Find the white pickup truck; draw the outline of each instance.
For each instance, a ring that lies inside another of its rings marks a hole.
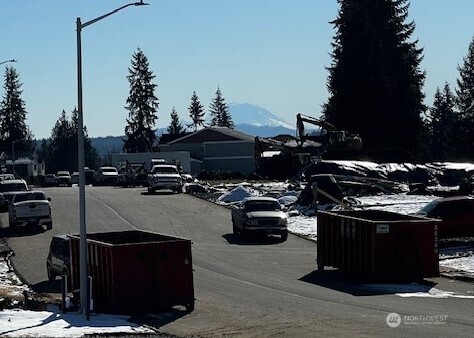
[[[282,210],[277,199],[269,197],[247,197],[242,200],[239,205],[234,206],[231,212],[232,221],[234,234],[244,237],[248,234],[252,233],[261,234],[273,234],[280,235],[282,242],[287,240],[288,235],[287,224],[287,216]]]
[[[46,197],[42,191],[26,191],[24,192],[19,192],[15,193],[9,206],[9,226],[12,228],[19,226],[42,226],[44,223],[48,229],[52,229],[52,223],[50,199]]]
[[[178,170],[177,166],[168,164],[158,164],[154,165],[148,175],[148,192],[151,193],[161,189],[167,189],[175,191],[178,193],[182,192],[183,186],[183,180]]]

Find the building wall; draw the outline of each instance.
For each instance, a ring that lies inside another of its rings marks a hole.
[[[228,141],[226,142],[205,142],[203,145],[205,154],[203,160],[203,165],[206,170],[211,171],[226,171],[242,173],[247,175],[255,172],[255,162],[254,143],[247,141]]]
[[[127,160],[132,163],[144,163],[148,170],[151,169],[151,159],[164,159],[166,163],[175,164],[179,164],[184,172],[191,172],[191,162],[190,153],[187,151],[171,151],[169,152],[140,153],[117,153],[111,154],[112,165],[118,168],[122,162],[126,162]]]
[[[165,144],[159,145],[160,151],[167,152],[188,151],[192,160],[197,161],[192,164],[191,174],[197,174],[203,170],[210,171],[227,171],[245,174],[251,174],[255,172],[255,138],[236,131],[225,128],[209,128],[195,133],[181,139]]]
[[[166,145],[159,145],[158,148],[161,152],[179,152],[184,151],[188,152],[191,158],[201,160],[204,156],[204,149],[202,145],[202,143],[172,143],[174,144]]]

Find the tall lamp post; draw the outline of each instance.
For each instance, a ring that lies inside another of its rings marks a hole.
[[[82,78],[82,66],[81,35],[82,29],[119,11],[130,6],[138,6],[149,5],[142,0],[139,2],[129,3],[118,8],[108,13],[86,22],[82,24],[79,16],[76,21],[77,29],[77,69],[78,91],[78,153],[79,187],[80,231],[80,287],[81,311],[87,320],[89,320],[90,308],[89,304],[88,279],[87,271],[88,265],[87,243],[86,238],[87,234],[86,227],[85,194],[85,173],[84,168],[85,164],[84,153],[84,140],[83,117]]]

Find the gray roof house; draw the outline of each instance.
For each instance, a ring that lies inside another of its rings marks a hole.
[[[204,170],[209,171],[224,171],[241,173],[247,175],[255,172],[255,139],[253,136],[231,129],[224,127],[207,127],[167,143],[158,145],[160,151],[174,152],[175,151],[189,151],[190,157],[194,160],[191,164],[191,173],[196,174]]]

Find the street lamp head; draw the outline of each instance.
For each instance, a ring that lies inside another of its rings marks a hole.
[[[135,2],[134,5],[137,6],[142,6],[149,5],[149,3],[144,3],[143,0],[140,0],[140,2]]]
[[[5,60],[7,61],[0,62],[0,65],[6,63],[13,62],[17,62],[17,60],[13,59],[9,59],[11,60]]]

